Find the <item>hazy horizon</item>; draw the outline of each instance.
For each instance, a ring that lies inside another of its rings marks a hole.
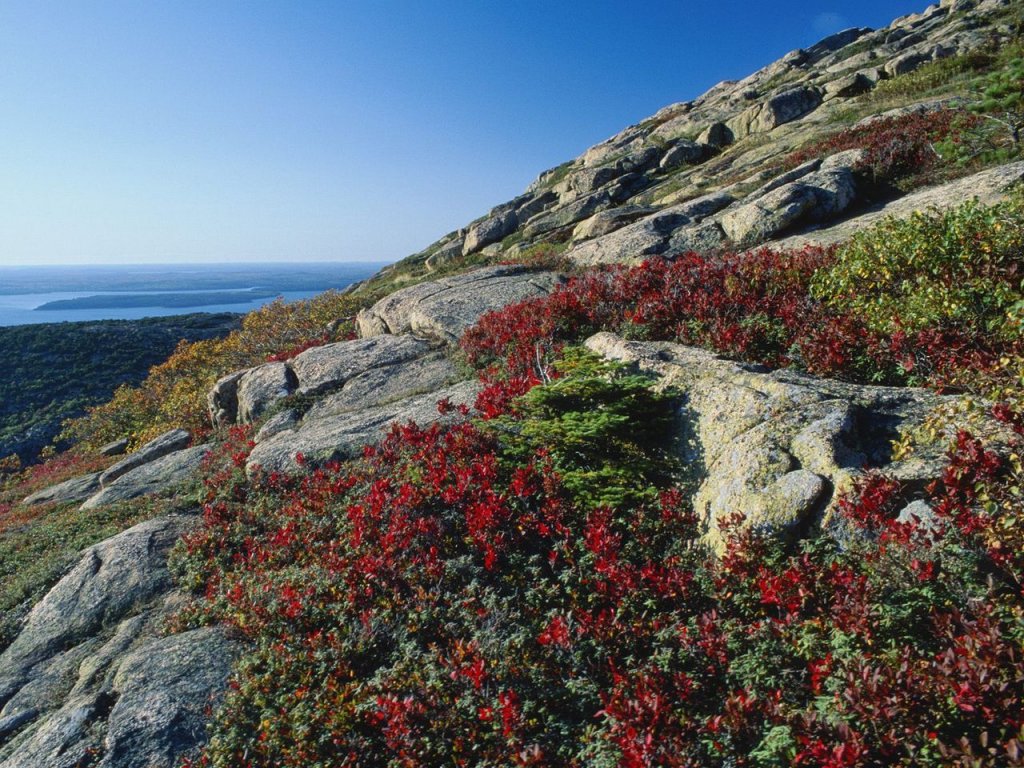
[[[581,4],[527,0],[513,5],[467,0],[423,2],[200,2],[196,0],[91,3],[15,0],[0,7],[0,155],[6,171],[0,189],[0,265],[396,261],[520,193],[539,174],[673,102],[694,98],[721,80],[743,77],[789,52],[848,26],[880,26],[905,13],[923,10],[927,0],[841,0],[810,6],[802,2],[693,4],[661,0],[625,7],[610,0]]]
[[[375,273],[383,263],[365,262],[345,262],[190,264],[137,264],[0,266],[0,326],[150,317],[206,312],[248,312],[278,298],[290,301],[309,298],[331,289],[342,289]]]

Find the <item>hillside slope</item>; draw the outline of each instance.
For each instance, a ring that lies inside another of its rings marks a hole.
[[[76,450],[10,480],[0,494],[0,768],[52,766],[496,766],[1011,766],[1024,765],[1024,471],[1020,463],[1024,407],[1024,162],[1007,126],[1021,104],[984,95],[1009,71],[1022,71],[1020,3],[956,0],[876,30],[847,30],[685,104],[672,105],[541,177],[523,195],[345,293],[250,314],[227,340],[184,348],[135,387],[75,423]],[[121,460],[96,456],[94,446],[130,430],[133,451]]]
[[[225,336],[238,325],[238,316],[226,314],[213,315],[206,314],[130,321],[100,321],[81,323],[41,324],[0,328],[0,347],[6,351],[5,365],[0,374],[0,458],[16,455],[23,464],[32,463],[40,450],[49,445],[57,435],[64,420],[82,415],[87,407],[107,401],[119,385],[138,385],[146,376],[150,367],[164,361],[183,340],[188,342]]]

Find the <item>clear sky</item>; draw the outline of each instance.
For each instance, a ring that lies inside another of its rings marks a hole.
[[[403,257],[521,192],[540,171],[558,164],[670,103],[695,97],[720,80],[740,78],[788,52],[848,26],[883,26],[899,15],[922,10],[927,0],[674,0],[244,0],[60,0],[0,0],[0,264],[297,260],[393,260]]]

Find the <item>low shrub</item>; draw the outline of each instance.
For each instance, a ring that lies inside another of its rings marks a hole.
[[[968,202],[943,214],[918,214],[907,220],[890,220],[864,231],[838,249],[809,248],[792,254],[767,250],[709,258],[691,252],[671,260],[653,259],[635,267],[612,267],[575,276],[549,296],[530,300],[485,315],[461,340],[466,359],[490,378],[506,375],[543,378],[550,359],[563,346],[605,329],[631,338],[674,341],[715,350],[735,359],[776,367],[791,366],[816,374],[857,382],[955,387],[1014,402],[1013,413],[1021,414],[1016,393],[1024,360],[1021,238],[1024,231],[1024,199],[1019,194],[997,207]]]
[[[854,533],[841,543],[826,537],[791,546],[733,523],[725,525],[726,551],[718,558],[702,545],[702,526],[669,476],[629,461],[652,492],[607,506],[562,479],[593,467],[588,454],[568,450],[563,428],[604,407],[575,394],[620,384],[636,395],[632,376],[573,356],[556,383],[537,385],[503,417],[451,427],[399,427],[356,466],[319,468],[301,480],[269,477],[254,485],[243,479],[248,437],[239,431],[211,466],[205,525],[175,555],[174,570],[203,597],[183,622],[225,620],[251,641],[204,754],[194,765],[307,766],[379,765],[678,766],[1018,766],[1024,764],[1024,678],[1020,658],[1024,608],[1018,538],[1021,470],[963,434],[941,484],[930,493],[934,520],[897,519],[908,493],[891,479],[870,474],[838,508]],[[554,449],[525,450],[517,436],[553,433]],[[626,453],[657,461],[640,440]]]
[[[814,142],[787,156],[782,162],[782,168],[793,168],[811,159],[825,157],[843,151],[858,149],[865,153],[853,168],[878,185],[894,184],[904,191],[935,181],[945,160],[936,150],[936,143],[958,141],[982,121],[979,117],[963,109],[944,108],[930,111],[913,112],[903,115],[875,119],[866,124],[846,129],[824,139]]]
[[[971,202],[946,211],[918,212],[905,219],[891,219],[857,234],[837,252],[834,263],[816,273],[811,286],[812,294],[842,313],[859,315],[870,330],[883,334],[925,330],[956,330],[969,338],[989,337],[1006,341],[1020,336],[1017,313],[1024,297],[1024,196],[1019,194],[1007,202],[988,207]]]

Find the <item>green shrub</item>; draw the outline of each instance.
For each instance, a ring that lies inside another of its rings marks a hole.
[[[1004,337],[1018,332],[1011,316],[1012,308],[1024,297],[1021,282],[1024,271],[1024,195],[1018,193],[1004,203],[986,208],[974,200],[944,212],[918,212],[904,220],[891,219],[860,233],[838,250],[835,264],[817,273],[812,282],[812,293],[839,311],[856,314],[873,332],[886,333],[948,327],[971,333],[986,333]]]
[[[649,378],[629,372],[627,366],[608,362],[579,348],[570,348],[555,366],[561,377],[547,385],[533,388],[521,400],[514,416],[497,419],[494,423],[500,431],[513,431],[517,437],[507,446],[511,454],[522,461],[542,450],[547,452],[566,487],[587,505],[596,506],[653,501],[658,494],[650,479],[659,477],[663,485],[671,474],[671,465],[664,448],[669,440],[672,425],[671,394],[651,391]]]
[[[1024,126],[1024,57],[1019,53],[1003,67],[990,73],[982,83],[982,96],[980,101],[972,106],[972,111],[990,118],[1004,125],[1009,132],[1015,149],[1020,143],[1020,129]]]

